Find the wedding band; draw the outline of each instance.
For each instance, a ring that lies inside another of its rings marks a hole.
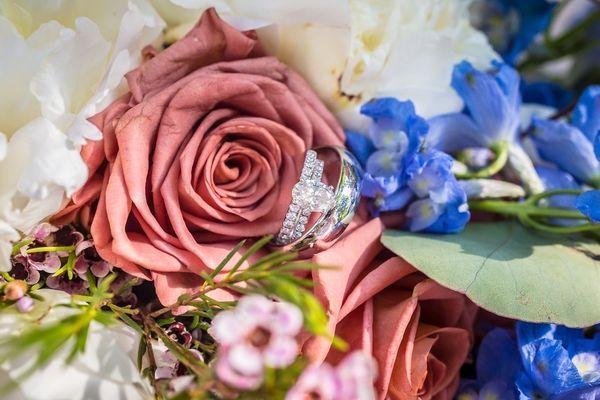
[[[362,171],[360,165],[353,155],[343,148],[336,146],[327,146],[307,151],[299,180],[292,189],[292,201],[289,207],[281,229],[273,241],[275,245],[290,251],[302,251],[312,247],[319,241],[328,242],[332,241],[339,237],[352,220],[360,201]],[[324,173],[325,163],[324,159],[319,159],[318,155],[329,158],[328,169],[325,173],[332,182],[330,164],[336,164],[340,167],[335,188],[321,181]],[[313,213],[320,213],[312,225],[306,229]]]

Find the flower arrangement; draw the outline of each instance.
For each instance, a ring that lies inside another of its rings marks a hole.
[[[10,399],[131,399],[433,400],[502,399],[592,400],[600,397],[600,80],[598,69],[600,5],[592,0],[476,0],[314,1],[72,0],[44,1],[6,0],[0,2],[0,296],[0,397]]]

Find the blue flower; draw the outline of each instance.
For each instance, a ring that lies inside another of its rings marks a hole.
[[[550,22],[556,2],[545,0],[481,0],[475,2],[473,11],[475,15],[474,24],[477,28],[485,32],[494,48],[501,54],[507,63],[514,64],[518,58],[529,46],[538,34],[544,31]]]
[[[466,113],[455,113],[442,115],[429,120],[430,130],[426,140],[426,146],[438,149],[448,153],[453,153],[471,147],[490,147],[500,142],[512,142],[516,140],[520,122],[519,112],[521,103],[519,88],[519,75],[511,66],[497,62],[493,63],[495,70],[489,73],[483,72],[476,69],[467,61],[463,61],[454,67],[452,86],[465,103]]]
[[[600,86],[591,86],[582,95],[575,108],[572,118],[572,125],[565,122],[533,119],[531,136],[542,158],[555,164],[581,181],[596,184],[600,183],[600,164],[595,151],[597,146],[594,142],[600,127]]]
[[[489,332],[480,345],[476,368],[477,372],[477,382],[475,386],[481,388],[480,399],[484,388],[489,387],[495,388],[494,394],[500,399],[511,398],[517,394],[520,399],[570,399],[593,400],[600,391],[600,335],[590,338],[586,337],[582,329],[572,329],[552,324],[535,324],[518,322],[516,327],[517,339],[513,337],[512,332],[504,329],[497,328]],[[473,385],[464,389],[473,391]],[[504,390],[505,398],[498,395]]]
[[[531,83],[522,80],[520,88],[523,103],[532,103],[544,105],[558,109],[562,109],[568,106],[572,100],[573,94],[563,87],[554,83],[548,82],[531,82]]]
[[[459,185],[451,171],[453,161],[451,157],[442,152],[433,150],[427,153],[418,154],[408,167],[406,172],[409,177],[407,184],[419,199],[411,204],[407,211],[407,215],[410,219],[410,231],[423,231],[435,233],[454,233],[462,231],[470,218],[466,195],[464,191]]]
[[[597,135],[600,130],[600,85],[592,85],[586,89],[580,98],[574,110],[572,118],[572,124],[576,127],[587,137],[590,142],[594,142],[595,138],[597,140]]]
[[[583,214],[587,216],[591,220],[596,223],[600,223],[600,190],[591,190],[581,194],[576,201],[576,208]]]
[[[572,175],[557,168],[549,166],[537,166],[536,170],[544,185],[545,190],[551,191],[556,190],[561,190],[565,189],[576,190],[580,190],[580,185]],[[572,195],[560,195],[550,197],[546,200],[550,206],[575,209],[577,197]],[[566,226],[579,224],[583,222],[582,220],[570,219],[558,219],[554,218],[550,220],[555,224]]]
[[[476,362],[477,381],[473,383],[464,385],[459,392],[458,399],[463,399],[485,400],[489,399],[508,400],[512,400],[517,398],[517,391],[514,383],[522,367],[517,345],[516,341],[511,332],[507,329],[495,328],[485,336],[480,345]]]
[[[537,166],[536,170],[542,181],[546,190],[557,190],[568,189],[577,190],[581,188],[579,184],[572,175],[557,168],[549,166]],[[548,199],[549,205],[557,207],[570,208],[575,208],[575,203],[576,197],[568,195],[562,195],[558,196],[553,196]]]
[[[477,386],[482,388],[493,382],[503,382],[512,390],[507,396],[518,394],[518,399],[549,399],[594,400],[600,393],[600,335],[589,338],[582,329],[573,329],[551,324],[535,324],[518,321],[516,327],[516,340],[510,331],[497,328],[489,332],[481,343],[477,360]],[[504,387],[496,383],[495,387]]]
[[[401,185],[406,181],[405,177],[402,173],[422,146],[423,139],[428,130],[428,126],[424,119],[418,116],[415,111],[414,106],[411,101],[401,102],[394,98],[379,98],[368,102],[361,107],[361,114],[371,118],[373,122],[369,128],[369,136],[374,147],[374,151],[369,156],[366,162],[366,171],[373,176],[386,176],[399,175]]]
[[[428,131],[428,124],[417,115],[412,102],[402,102],[392,98],[382,98],[370,101],[361,107],[361,112],[372,119],[367,135],[354,132],[346,132],[346,143],[366,169],[363,179],[362,195],[370,199],[369,207],[372,214],[377,215],[381,212],[401,210],[408,205],[407,215],[410,219],[410,229],[414,231],[424,231],[440,233],[458,232],[463,229],[470,217],[465,191],[459,186],[451,170],[453,159],[445,153],[435,150],[424,152],[423,144]]]
[[[545,120],[534,118],[532,124],[531,137],[541,157],[550,162],[555,164],[565,171],[571,174],[580,181],[589,182],[593,182],[600,179],[600,163],[594,153],[593,143],[588,139],[584,133],[574,126],[564,122]]]
[[[517,386],[520,392],[529,398],[548,398],[581,389],[596,390],[596,386],[600,385],[600,334],[590,339],[585,336],[583,330],[568,328],[551,324],[534,324],[522,322],[517,322],[517,333],[519,348],[524,369],[517,379]]]

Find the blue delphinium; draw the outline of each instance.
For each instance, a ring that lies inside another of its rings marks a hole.
[[[494,48],[499,52],[507,63],[514,64],[523,51],[527,49],[537,35],[546,30],[552,18],[552,14],[557,2],[546,0],[476,0],[472,6],[472,23],[479,29],[485,32]]]
[[[573,97],[572,93],[560,85],[550,82],[531,82],[521,81],[520,91],[523,103],[530,104],[538,104],[548,106],[557,109],[562,109],[568,106],[571,102]]]
[[[588,333],[581,329],[573,329],[551,324],[535,324],[517,321],[516,333],[505,329],[497,328],[489,332],[480,345],[476,364],[477,382],[464,385],[458,398],[473,399],[493,398],[502,399],[549,399],[592,400],[600,398],[600,336],[592,328]],[[479,397],[472,397],[479,390]],[[484,392],[490,397],[481,397]]]
[[[591,190],[583,193],[576,199],[576,208],[585,215],[592,221],[596,223],[600,223],[600,190]],[[597,159],[600,160],[600,131],[596,135],[594,142],[594,148]],[[600,115],[600,108],[599,106],[596,113]]]
[[[422,231],[440,233],[451,233],[461,231],[470,218],[465,192],[459,185],[451,171],[453,159],[440,151],[424,151],[424,140],[428,132],[428,123],[416,114],[412,101],[403,102],[393,98],[379,98],[362,105],[361,113],[373,120],[366,135],[361,133],[347,132],[347,144],[365,168],[362,193],[366,197],[370,199],[371,212],[375,215],[385,211],[398,211],[408,206],[407,215],[410,220],[409,228],[413,231]]]
[[[594,140],[600,128],[600,86],[591,86],[584,93],[576,106],[571,122],[533,119],[531,136],[542,158],[555,164],[581,181],[593,184],[600,184],[600,163],[594,153]]]
[[[581,182],[591,185],[597,188],[600,187],[600,86],[590,86],[584,92],[576,105],[570,122],[534,119],[530,136],[540,155],[543,159],[555,165]],[[574,206],[594,222],[600,222],[600,190],[591,190],[583,193],[576,200],[575,204],[566,204],[566,206]],[[555,184],[550,186],[549,189],[570,189],[574,186],[563,179],[561,185]]]
[[[430,125],[430,132],[426,139],[426,146],[450,153],[454,153],[469,148],[496,148],[516,141],[520,125],[520,113],[521,99],[519,89],[520,79],[518,74],[510,65],[493,62],[493,71],[489,72],[479,71],[467,61],[463,61],[455,66],[452,78],[452,86],[465,104],[466,112],[447,114],[432,118],[428,121]]]

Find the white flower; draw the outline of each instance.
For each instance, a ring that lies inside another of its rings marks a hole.
[[[258,32],[268,51],[300,72],[335,113],[346,128],[357,130],[364,128],[365,120],[358,113],[359,106],[373,97],[390,96],[414,102],[418,113],[426,118],[440,114],[458,111],[462,108],[462,102],[450,86],[452,70],[456,63],[466,59],[478,68],[488,68],[491,60],[498,57],[489,44],[484,34],[470,26],[468,9],[471,0],[348,0],[316,1],[278,0],[276,8],[273,1],[261,0],[171,0],[172,4],[158,9],[170,24],[184,23],[171,31],[176,36],[182,34],[191,22],[184,17],[211,5],[216,7],[226,20],[238,28],[261,28]],[[184,8],[196,10],[186,14]]]
[[[349,0],[350,24],[344,28],[313,24],[309,25],[279,26],[277,30],[264,30],[261,36],[269,40],[272,49],[279,58],[299,70],[323,99],[336,113],[346,128],[358,130],[364,129],[365,119],[360,117],[358,111],[360,105],[374,97],[392,96],[402,100],[412,100],[418,113],[425,118],[444,113],[459,111],[462,107],[462,102],[450,86],[452,70],[456,63],[466,59],[478,67],[487,67],[492,59],[497,57],[484,35],[470,26],[468,11],[470,0],[394,0],[383,1]]]
[[[68,351],[62,351],[47,364],[44,368],[40,369],[23,381],[17,382],[16,378],[30,366],[34,354],[24,354],[21,358],[8,361],[0,366],[0,388],[10,382],[17,383],[16,390],[7,395],[3,394],[3,400],[34,400],[57,399],[88,400],[113,399],[136,400],[154,398],[149,382],[141,376],[137,368],[137,351],[140,339],[136,331],[120,322],[108,327],[93,321],[90,327],[85,353],[81,354],[70,364],[64,364]],[[37,292],[45,298],[44,302],[36,302],[31,312],[25,314],[19,313],[13,306],[0,311],[0,338],[4,339],[12,335],[16,335],[34,326],[50,324],[60,320],[74,312],[74,308],[62,307],[51,307],[60,304],[69,304],[70,296],[63,292],[46,289]]]
[[[26,231],[41,220],[59,209],[65,195],[69,196],[83,185],[87,177],[87,169],[79,154],[80,147],[87,139],[98,140],[102,133],[86,119],[102,109],[125,90],[123,75],[141,61],[141,49],[160,35],[164,23],[146,0],[112,0],[97,2],[82,0],[55,0],[46,2],[21,0],[4,0],[0,4],[0,85],[2,92],[0,99],[0,257],[0,270],[9,269],[6,253],[11,241],[17,237],[17,231]]]

